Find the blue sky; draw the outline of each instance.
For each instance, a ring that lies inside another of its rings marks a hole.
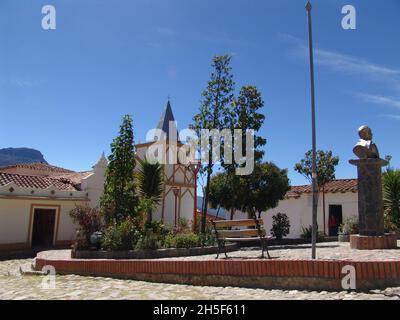
[[[102,151],[109,152],[109,145],[116,134],[123,114],[130,113],[133,117],[137,141],[144,142],[146,132],[157,124],[169,94],[179,128],[186,128],[196,112],[210,73],[212,55],[228,53],[233,55],[232,65],[237,91],[244,84],[255,84],[264,95],[266,120],[261,133],[268,139],[265,158],[288,170],[293,185],[307,182],[293,170],[293,166],[311,146],[309,80],[307,49],[307,24],[304,0],[267,1],[263,0],[147,0],[123,1],[81,0],[47,1],[1,0],[0,5],[0,102],[1,108],[0,147],[30,147],[39,149],[50,163],[76,170],[85,170],[95,163]],[[317,123],[317,144],[319,149],[330,149],[341,158],[336,174],[338,178],[356,177],[356,169],[347,163],[353,157],[352,148],[357,139],[357,128],[364,123],[371,126],[382,155],[393,155],[392,165],[400,167],[399,139],[400,135],[400,46],[399,42],[400,18],[400,2],[395,0],[376,1],[368,0],[357,1],[319,0],[313,1]],[[357,30],[341,29],[341,9],[344,4],[353,4],[357,11]],[[42,5],[55,5],[57,15],[57,30],[44,31],[41,27]]]

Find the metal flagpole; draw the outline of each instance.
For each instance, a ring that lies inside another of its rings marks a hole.
[[[312,221],[312,259],[316,259],[316,252],[317,230],[317,216],[318,194],[317,178],[316,167],[316,138],[315,115],[315,103],[314,80],[314,67],[313,56],[312,33],[312,25],[311,12],[312,6],[309,0],[306,5],[306,8],[308,16],[308,24],[309,46],[310,71],[311,93],[311,101],[312,123],[312,190],[313,194]]]

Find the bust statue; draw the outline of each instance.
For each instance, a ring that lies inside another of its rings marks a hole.
[[[354,154],[360,159],[364,159],[379,158],[379,152],[377,147],[372,141],[372,132],[370,128],[368,126],[364,125],[359,128],[358,131],[360,139],[357,143],[353,149]]]

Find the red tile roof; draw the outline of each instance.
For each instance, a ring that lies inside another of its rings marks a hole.
[[[350,192],[354,193],[358,191],[357,179],[337,179],[330,182],[325,185],[325,193],[336,193],[340,192],[343,193]],[[312,189],[311,185],[303,185],[301,186],[292,186],[286,195],[286,197],[295,197],[295,198],[299,197],[304,193],[311,193]]]
[[[37,163],[18,164],[1,167],[0,168],[0,172],[6,170],[17,168],[41,171],[46,171],[50,173],[73,173],[74,171],[59,167],[51,165],[44,163],[39,162]]]
[[[22,188],[46,189],[51,186],[59,190],[70,191],[77,191],[78,189],[69,181],[64,180],[60,179],[55,179],[51,177],[39,176],[34,176],[14,174],[0,172],[0,186],[8,185],[6,184],[13,182],[18,186]]]
[[[82,180],[83,179],[87,177],[93,173],[93,171],[86,171],[82,172],[77,172],[58,174],[52,175],[51,177],[55,179],[61,180],[68,181],[72,184],[76,185],[80,185]]]

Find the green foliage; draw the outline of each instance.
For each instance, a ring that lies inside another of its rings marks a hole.
[[[190,232],[190,229],[189,222],[186,218],[180,217],[177,222],[177,226],[175,232],[178,233]]]
[[[69,212],[70,216],[75,224],[79,225],[82,232],[82,236],[85,238],[86,244],[90,244],[90,237],[93,233],[102,229],[103,225],[101,214],[98,208],[91,208],[88,206],[81,205],[77,205],[74,209]]]
[[[263,125],[265,118],[263,113],[257,112],[265,105],[261,95],[256,86],[246,85],[241,88],[238,97],[233,105],[232,116],[232,122],[231,129],[242,129],[242,151],[246,149],[246,130],[253,130],[255,135],[254,138],[254,161],[260,162],[265,152],[259,148],[266,144],[266,139],[258,135],[257,134]]]
[[[393,229],[389,231],[400,230],[400,170],[391,170],[391,169],[383,174],[383,196],[384,210],[386,225],[387,229]]]
[[[311,240],[312,238],[312,227],[311,225],[308,227],[302,227],[301,239],[302,238],[307,240]],[[318,224],[317,226],[317,235],[318,233]]]
[[[239,201],[240,195],[240,185],[241,181],[240,177],[232,173],[222,172],[223,173],[218,173],[211,178],[210,182],[210,186],[209,201],[212,208],[216,208],[221,207],[227,210],[231,210],[231,220],[233,217],[232,213],[237,209],[240,210],[240,205]]]
[[[211,178],[210,185],[210,203],[213,208],[222,207],[227,210],[235,209],[244,211],[248,213],[251,218],[254,213],[262,214],[260,213],[277,206],[279,201],[283,199],[290,187],[286,169],[281,169],[271,162],[256,163],[253,173],[247,176],[241,176],[235,175],[229,172],[218,173]]]
[[[358,234],[359,232],[359,224],[358,217],[356,216],[352,216],[344,219],[343,224],[340,225],[340,233],[345,235]]]
[[[145,211],[147,214],[147,221],[152,221],[152,213],[160,202],[162,198],[163,188],[163,167],[157,162],[152,162],[147,159],[140,161],[141,167],[137,174],[138,184],[140,197],[142,198],[142,204],[145,204]]]
[[[154,250],[159,249],[162,245],[162,241],[160,238],[160,234],[155,233],[151,230],[147,230],[140,238],[137,243],[135,247],[135,249],[149,249]]]
[[[187,233],[182,233],[172,234],[168,235],[165,241],[165,245],[166,247],[175,248],[187,248],[198,247],[200,244],[200,240],[199,236],[191,232]]]
[[[263,163],[256,163],[253,173],[247,176],[241,176],[242,181],[237,191],[239,199],[237,200],[242,211],[247,212],[250,218],[257,212],[260,217],[262,212],[277,206],[279,201],[283,199],[290,187],[286,169],[281,169],[271,162],[267,162]]]
[[[213,70],[206,89],[202,93],[203,100],[201,104],[199,113],[194,116],[191,128],[196,131],[199,138],[201,134],[201,129],[211,129],[223,130],[230,121],[231,115],[230,110],[230,106],[234,100],[234,83],[230,65],[231,56],[227,55],[213,57],[212,66]]]
[[[317,172],[317,178],[318,186],[323,187],[327,183],[335,179],[335,168],[339,162],[339,157],[332,155],[332,151],[326,151],[318,150],[316,154]],[[311,181],[312,177],[312,150],[308,150],[305,155],[305,158],[295,165],[294,169],[299,173]]]
[[[102,239],[102,247],[107,250],[132,250],[135,246],[140,237],[140,233],[138,229],[134,219],[130,218],[125,219],[127,220],[121,222],[118,224],[109,225],[105,230]]]
[[[206,88],[202,93],[203,99],[201,103],[199,113],[193,117],[193,123],[189,127],[196,132],[200,138],[202,129],[217,130],[225,129],[230,122],[232,115],[230,108],[234,99],[234,83],[230,65],[231,57],[228,55],[214,56],[212,63],[212,72]],[[212,157],[212,149],[213,139],[209,138],[208,144],[209,154],[206,165],[200,169],[200,174],[206,174],[206,185],[204,194],[205,200],[205,205],[202,212],[201,229],[203,234],[205,231],[207,206],[208,206],[209,188],[210,181],[213,171],[214,163]]]
[[[271,233],[277,240],[281,240],[281,239],[289,234],[290,230],[290,223],[289,219],[286,214],[282,213],[278,213],[272,217],[273,219]]]
[[[207,231],[203,234],[200,234],[199,236],[200,242],[202,246],[213,246],[217,243],[217,239],[216,239],[215,235],[210,232],[206,230]]]
[[[135,193],[135,189],[133,173],[135,166],[135,152],[133,132],[132,119],[129,115],[125,115],[118,135],[113,141],[111,145],[111,153],[108,158],[109,162],[106,172],[106,177],[103,195],[101,199],[101,210],[107,224],[118,223],[125,220],[127,217],[136,215],[135,207],[139,201]]]

